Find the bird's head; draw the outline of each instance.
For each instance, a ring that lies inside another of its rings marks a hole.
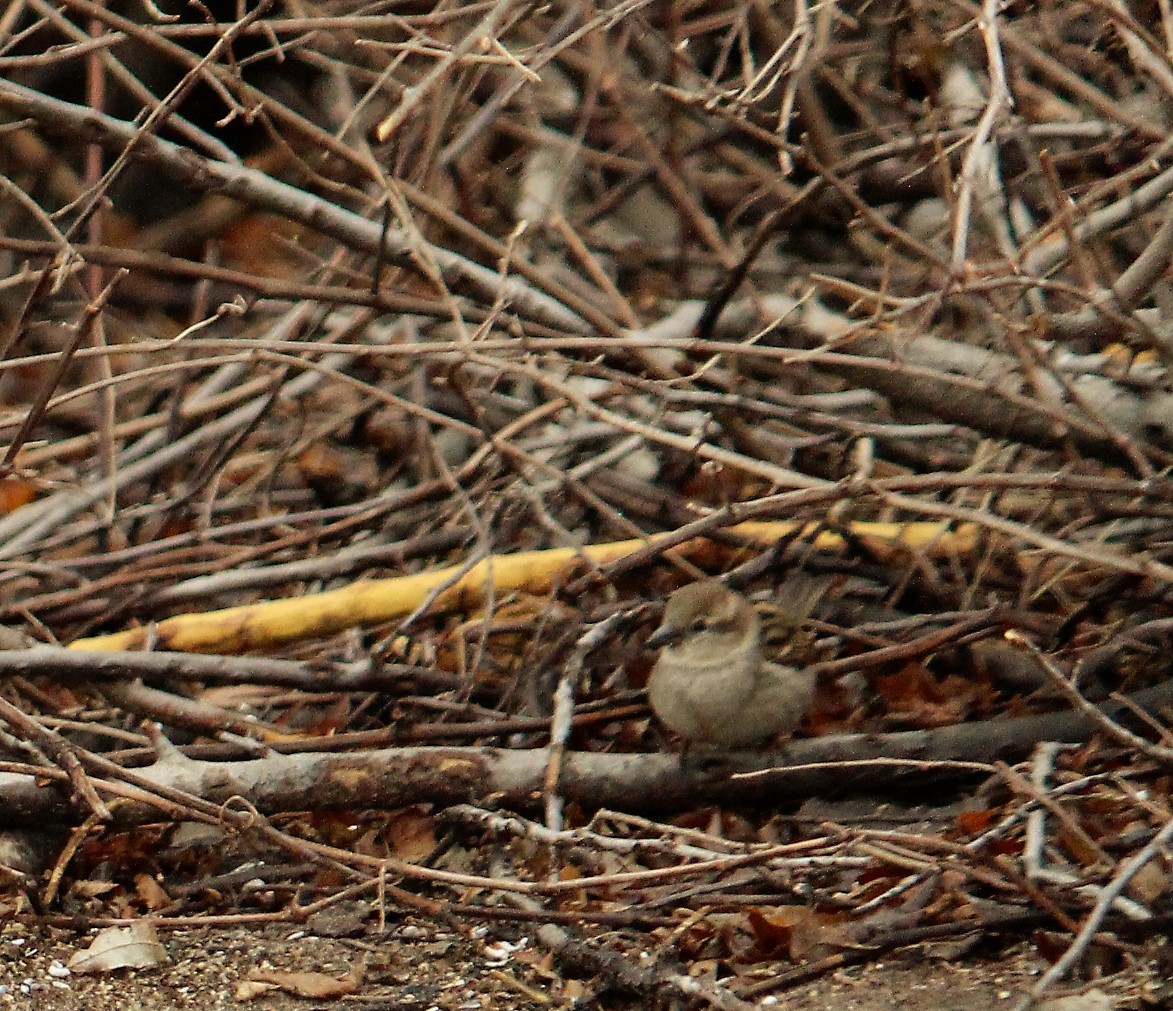
[[[747,648],[756,648],[760,632],[759,618],[753,608],[745,598],[715,581],[705,580],[681,588],[670,596],[660,625],[647,640],[650,648],[662,648],[679,656],[733,653]]]

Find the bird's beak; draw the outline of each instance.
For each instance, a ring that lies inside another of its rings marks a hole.
[[[657,649],[675,642],[679,641],[682,636],[681,631],[671,626],[665,625],[660,625],[651,635],[646,642],[649,649]]]

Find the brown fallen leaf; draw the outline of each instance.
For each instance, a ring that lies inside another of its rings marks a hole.
[[[69,960],[68,966],[72,971],[80,973],[101,973],[123,968],[151,968],[168,961],[167,952],[159,940],[154,927],[149,922],[141,921],[128,927],[111,927],[100,931],[88,949],[77,953]]]
[[[172,900],[166,891],[153,876],[146,874],[140,874],[135,876],[135,890],[137,895],[146,905],[148,909],[154,911],[170,904]]]
[[[824,957],[852,946],[852,940],[846,931],[827,917],[804,906],[779,906],[762,909],[751,908],[746,919],[755,937],[759,958],[772,957],[777,951],[785,951],[795,964]]]
[[[249,982],[270,984],[296,996],[317,999],[335,999],[355,993],[365,974],[365,966],[357,965],[347,976],[340,978],[317,972],[297,972],[277,970],[255,970],[249,973]]]
[[[252,981],[239,981],[234,989],[234,998],[239,1001],[249,1001],[268,994],[279,989],[275,984]]]

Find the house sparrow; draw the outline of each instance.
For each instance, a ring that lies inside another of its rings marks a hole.
[[[777,733],[794,731],[813,702],[815,675],[797,667],[770,662],[761,655],[761,622],[750,601],[715,581],[700,581],[679,589],[669,597],[661,625],[648,640],[649,647],[664,647],[648,681],[649,702],[662,723],[688,741],[732,749],[758,743]],[[795,627],[806,617],[805,613],[794,618]]]

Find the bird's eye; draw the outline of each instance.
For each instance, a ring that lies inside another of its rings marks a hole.
[[[694,633],[704,632],[708,627],[708,622],[703,618],[701,619],[696,619],[690,626],[690,631]]]

